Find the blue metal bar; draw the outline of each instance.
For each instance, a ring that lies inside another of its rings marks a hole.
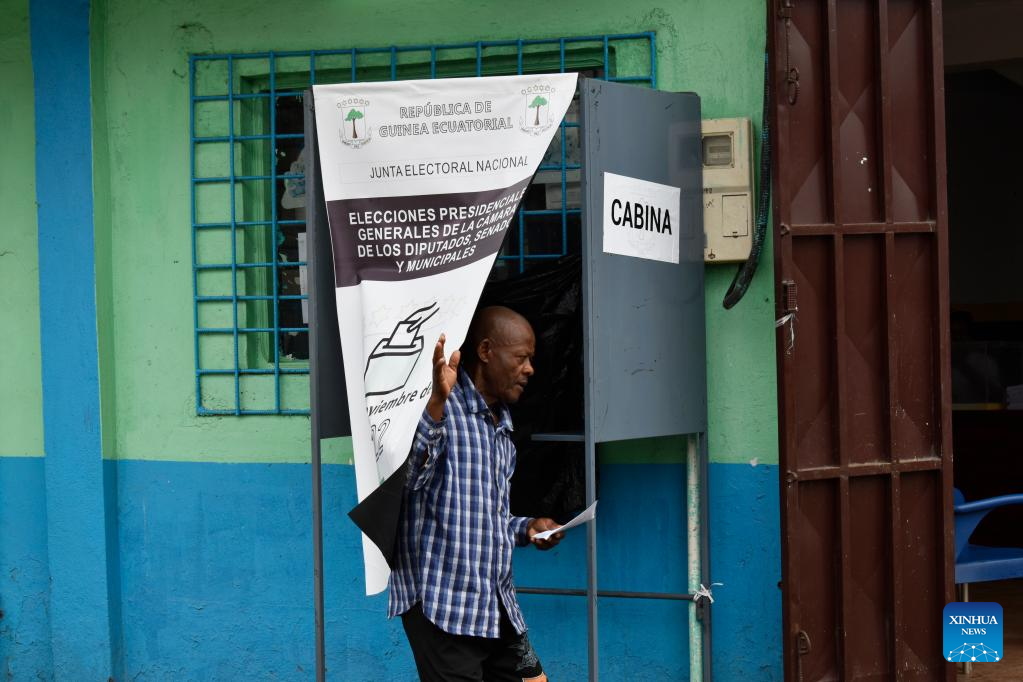
[[[197,230],[212,229],[223,229],[232,227],[230,223],[197,223],[195,226]],[[236,224],[237,227],[251,227],[266,226],[271,224],[270,221],[238,221]]]
[[[656,59],[655,32],[648,32],[647,34],[649,39],[650,51],[650,63],[651,83],[651,87],[656,89],[657,85],[656,80],[656,67],[657,61]]]
[[[309,69],[310,78],[309,76],[310,84],[309,82],[311,88],[315,83],[316,78],[315,67],[315,62],[317,51],[314,50],[309,53],[310,64]]]
[[[525,244],[526,214],[525,209],[521,208],[521,204],[520,202],[519,217],[518,251],[519,269],[520,273],[524,272],[525,266]]]
[[[521,212],[527,215],[560,215],[562,211],[561,209],[525,209]],[[581,209],[567,209],[567,213],[577,213],[581,212]]]
[[[482,76],[482,56],[483,44],[481,41],[477,41],[476,46],[476,74],[477,78]]]
[[[267,221],[254,220],[250,221],[237,221],[236,224],[239,227],[250,227],[267,226],[272,225],[272,221],[266,220]],[[231,223],[198,223],[194,226],[198,229],[221,229],[231,227]],[[278,220],[279,225],[290,224],[294,225],[305,224],[304,220],[294,219],[296,220]]]
[[[194,179],[197,184],[221,184],[229,182],[237,182],[267,180],[290,179],[300,179],[304,178],[304,174],[282,174],[277,176],[269,175],[240,175],[232,177],[226,176],[220,176],[198,177]]]
[[[390,66],[391,80],[397,80],[397,48],[392,46],[391,49],[391,57]]]
[[[230,139],[229,172],[232,179],[230,187],[231,252],[232,278],[232,295],[234,299],[232,306],[234,333],[233,338],[235,382],[235,404],[236,414],[241,411],[239,368],[240,370],[238,324],[237,256],[236,197],[236,186],[233,181],[235,174],[234,135],[234,100],[232,96],[229,100],[229,125],[228,130]],[[228,76],[229,92],[233,92],[234,63],[232,57],[228,57]]]
[[[623,76],[621,77],[610,77],[605,80],[612,82],[651,82],[651,77],[647,76]]]
[[[355,52],[362,54],[381,54],[390,52],[393,49],[399,49],[402,51],[412,51],[418,48],[411,46],[407,46],[399,48],[388,46],[389,47],[367,48],[355,48]],[[424,50],[425,48],[419,48]]]
[[[260,52],[258,53],[245,53],[237,54],[233,55],[236,60],[241,59],[241,60],[252,59],[266,59],[271,54],[268,52]]]
[[[523,72],[523,41],[520,39],[516,41],[517,51],[517,74],[522,76]]]
[[[351,75],[350,82],[354,83],[357,79],[356,62],[356,49],[352,48],[350,51],[351,58],[350,56],[351,63],[350,65],[351,69]]]
[[[253,59],[268,59],[273,53],[277,58],[288,57],[308,56],[311,52],[307,50],[299,50],[297,51],[253,52],[245,53],[239,53],[232,55],[234,58],[242,60]],[[203,55],[199,54],[192,57],[195,61],[220,61],[226,58],[224,54]],[[347,48],[343,49],[331,50],[315,50],[316,55],[323,55],[327,56],[346,53],[350,50]]]
[[[244,409],[236,411],[232,410],[219,410],[203,408],[197,412],[199,416],[217,416],[234,415],[238,416],[257,415],[296,415],[309,416],[309,410],[283,409],[278,411],[268,410],[256,410]]]
[[[205,143],[225,143],[231,141],[230,136],[205,136],[201,137],[193,137],[193,142],[200,144]],[[270,140],[272,136],[269,134],[251,134],[249,135],[235,135],[233,139],[236,142]],[[279,139],[299,139],[304,138],[304,134],[298,133],[283,133],[276,136]]]
[[[271,155],[270,164],[272,178],[271,187],[271,222],[272,283],[273,309],[273,325],[275,332],[272,340],[274,360],[275,410],[279,412],[281,408],[280,401],[280,342],[279,305],[278,298],[279,294],[278,267],[278,204],[276,191],[277,185],[277,174],[276,170],[277,156],[276,123],[276,106],[277,100],[275,74],[276,68],[276,60],[272,51],[269,58],[271,103],[270,110],[270,130],[271,138],[270,151]]]
[[[260,99],[269,99],[269,93],[263,93],[255,92],[253,93],[235,93],[224,95],[207,95],[197,96],[193,99],[198,102],[224,101],[228,101],[232,99],[237,100]],[[228,61],[233,63],[233,54]]]
[[[567,163],[566,151],[568,143],[564,116],[560,124],[561,144],[560,150],[561,202],[562,234],[562,249],[561,254],[565,255],[568,249],[567,234],[567,171],[566,167]],[[559,44],[560,72],[564,73],[565,69],[565,40],[562,38]]]
[[[199,264],[195,265],[198,270],[225,270],[234,268],[241,269],[251,268],[298,267],[307,265],[306,261],[297,261],[293,262],[289,261],[284,263],[265,262],[249,263],[225,263]]]
[[[241,375],[270,375],[274,374],[273,368],[251,369],[243,369],[241,371]],[[228,375],[233,374],[233,370],[227,369],[203,369],[198,371],[202,375]],[[309,374],[309,368],[281,368],[281,374],[300,375],[305,375]]]
[[[201,327],[196,329],[199,334],[227,334],[250,333],[274,333],[278,331],[283,333],[290,332],[303,333],[308,332],[308,327],[236,327]],[[238,368],[239,374],[242,368]]]
[[[222,61],[226,59],[225,55],[219,54],[208,55],[194,54],[189,57],[193,62],[204,61]],[[258,56],[258,53],[248,53],[248,56]]]
[[[198,304],[198,276],[199,272],[196,266],[198,262],[197,251],[197,231],[196,188],[194,184],[195,172],[195,130],[196,126],[195,111],[195,91],[196,61],[193,55],[189,62],[190,132],[193,142],[190,146],[190,179],[193,181],[190,194],[191,204],[191,222],[192,226],[191,243],[193,274],[192,280],[193,290],[193,312],[194,328],[199,329]],[[199,336],[197,333],[194,337],[194,347],[195,367],[198,372],[201,366],[199,340]],[[196,402],[197,408],[202,409],[201,379],[197,373],[195,380]]]
[[[584,36],[566,37],[565,40],[570,43],[577,42],[598,42],[608,36],[602,35],[592,35],[590,36]],[[649,37],[650,32],[642,32],[640,33],[616,34],[610,36],[612,38],[619,41],[624,40],[640,39]],[[549,44],[556,43],[558,39],[536,39],[524,41],[528,44]]]
[[[563,257],[562,254],[530,254],[523,256],[499,256],[498,259],[501,260],[511,261],[549,259],[555,259]]]
[[[494,40],[480,41],[480,44],[484,47],[501,47],[514,46],[520,44],[522,41],[518,39],[510,39],[506,40]]]
[[[606,80],[610,77],[609,52],[609,39],[606,34],[603,38],[603,60],[604,72],[603,79]]]
[[[558,164],[541,164],[537,169],[541,171],[546,170],[559,170],[563,167]],[[581,164],[566,164],[564,167],[568,170],[576,170],[581,169]]]
[[[199,303],[229,302],[232,301],[234,297],[221,295],[200,295],[195,298]],[[239,295],[237,300],[244,301],[264,301],[273,300],[272,295]],[[308,295],[282,295],[277,298],[284,301],[289,300],[308,300]]]

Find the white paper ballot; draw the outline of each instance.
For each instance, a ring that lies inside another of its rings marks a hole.
[[[582,524],[595,518],[597,502],[596,500],[589,507],[567,523],[557,528],[541,532],[534,535],[534,539],[546,540],[556,533],[570,529]]]

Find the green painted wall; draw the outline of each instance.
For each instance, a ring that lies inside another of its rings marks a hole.
[[[0,223],[0,328],[3,332],[5,348],[0,357],[0,456],[43,456],[43,440],[39,318],[38,243],[35,197],[34,96],[30,48],[27,0],[0,0],[0,83],[4,89],[0,101],[0,129],[4,134],[3,152],[0,156],[0,205],[4,206]]]
[[[598,0],[554,3],[366,1],[332,3],[321,0],[289,5],[217,0],[138,4],[130,0],[99,0],[95,5],[93,78],[97,134],[97,188],[109,188],[109,197],[97,200],[97,235],[101,349],[112,361],[104,371],[104,405],[116,418],[106,449],[106,457],[214,461],[308,461],[308,419],[300,417],[196,417],[195,411],[188,150],[188,54],[463,42],[488,39],[657,31],[659,87],[695,91],[701,94],[705,117],[754,116],[758,123],[761,107],[764,34],[764,6],[747,0],[673,2]],[[713,461],[774,463],[777,459],[774,344],[771,264],[767,258],[745,302],[727,312],[719,304],[735,268],[721,265],[707,269],[711,452]],[[604,450],[606,459],[650,462],[678,459],[683,451],[679,440],[666,440],[613,445]],[[345,442],[333,444],[330,457],[337,462],[350,456]]]

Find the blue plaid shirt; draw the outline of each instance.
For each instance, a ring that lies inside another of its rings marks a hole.
[[[517,456],[510,435],[512,425],[508,408],[501,405],[496,426],[488,407],[465,371],[461,371],[446,403],[443,421],[435,422],[424,410],[413,442],[403,516],[399,530],[397,564],[389,579],[389,618],[404,613],[420,601],[426,618],[450,634],[495,638],[500,636],[499,599],[518,634],[527,630],[515,594],[512,576],[512,548],[529,544],[528,518],[511,516],[509,508],[510,481]]]

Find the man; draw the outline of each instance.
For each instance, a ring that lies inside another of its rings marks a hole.
[[[443,333],[435,347],[432,395],[422,416],[413,443],[398,543],[397,562],[389,581],[389,618],[400,614],[422,681],[506,682],[528,680],[543,682],[547,679],[529,641],[512,582],[511,557],[513,547],[531,544],[546,550],[560,542],[561,532],[544,541],[534,537],[538,533],[558,526],[551,518],[512,517],[509,508],[510,479],[515,465],[515,450],[510,437],[512,425],[507,405],[519,400],[531,374],[536,341],[530,324],[511,309],[496,306],[480,309],[470,328],[463,367],[459,350],[446,359]]]

